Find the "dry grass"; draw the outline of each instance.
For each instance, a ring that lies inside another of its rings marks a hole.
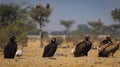
[[[22,56],[19,58],[16,57],[15,59],[5,59],[3,58],[3,54],[1,51],[0,56],[0,67],[120,67],[120,50],[119,50],[115,53],[115,57],[113,59],[112,57],[106,58],[101,58],[97,57],[98,51],[96,50],[92,50],[89,52],[89,56],[87,57],[80,57],[76,58],[71,55],[71,53],[70,53],[72,48],[58,48],[58,49],[55,56],[54,57],[50,59],[51,58],[43,58],[41,57],[43,52],[43,48],[40,48],[39,45],[39,41],[35,41],[37,42],[28,42],[28,47],[24,48],[23,49],[23,56]],[[60,56],[56,54],[63,54],[67,56]]]

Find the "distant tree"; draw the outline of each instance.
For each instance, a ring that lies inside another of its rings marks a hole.
[[[120,24],[113,24],[108,27],[112,30],[115,30],[120,29]]]
[[[111,24],[113,25],[109,25],[109,29],[110,29],[113,35],[117,35],[120,31],[120,24]]]
[[[90,27],[89,29],[88,25],[84,24],[79,24],[77,27],[77,31],[78,31],[84,34],[88,34],[90,31]]]
[[[66,33],[67,35],[70,30],[70,28],[73,24],[74,23],[76,22],[73,20],[66,20],[68,21],[64,20],[60,20],[60,24],[64,26],[66,29]]]
[[[61,35],[61,31],[53,31],[49,34],[54,35]]]
[[[43,32],[43,26],[44,28],[45,24],[49,22],[49,19],[48,19],[52,11],[52,10],[49,3],[48,2],[44,8],[41,4],[38,4],[34,9],[33,7],[30,11],[30,15],[32,18],[33,19],[37,22],[38,22],[40,28],[39,32],[40,38],[40,46],[43,47],[42,36],[43,38],[42,34],[43,36],[42,30]]]
[[[65,31],[53,31],[49,34],[54,35],[63,35],[67,32]]]
[[[114,8],[116,9],[112,10],[111,14],[113,19],[116,21],[120,21],[120,9]]]
[[[112,18],[116,21],[120,22],[120,9],[116,8],[115,9],[111,11]],[[120,28],[120,23],[116,24],[113,24],[109,26],[111,29],[113,31],[118,33]]]
[[[60,24],[64,26],[66,29],[66,37],[67,35],[70,30],[70,28],[73,24],[74,23],[76,22],[73,20],[66,20],[68,21],[64,20],[60,20]],[[68,44],[68,40],[65,36],[65,38],[67,42],[67,44]],[[69,46],[70,45],[68,45],[68,46]]]
[[[91,27],[92,31],[90,31],[94,33],[92,34],[101,35],[99,34],[103,35],[107,35],[106,34],[112,35],[116,34],[116,30],[117,32],[120,28],[120,24],[117,24],[105,25],[99,20],[100,21],[96,21],[88,22],[88,23]]]
[[[92,28],[92,32],[95,34],[99,34],[103,32],[102,29],[102,27],[105,25],[101,22],[100,18],[98,21],[88,21],[88,23]]]

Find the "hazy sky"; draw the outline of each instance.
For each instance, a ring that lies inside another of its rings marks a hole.
[[[104,24],[108,25],[114,23],[114,22],[111,15],[111,10],[115,9],[116,8],[120,8],[120,0],[0,0],[0,3],[8,3],[12,2],[17,3],[21,3],[25,2],[29,4],[29,5],[36,6],[36,4],[40,3],[44,5],[47,3],[50,3],[53,9],[53,11],[50,17],[50,23],[46,25],[47,30],[50,30],[51,28],[51,31],[56,30],[62,30],[65,28],[62,26],[58,24],[60,23],[59,20],[66,20],[73,19],[75,20],[75,24],[72,27],[72,29],[76,29],[77,25],[80,24],[87,24],[87,21],[95,21],[99,19],[101,19]]]

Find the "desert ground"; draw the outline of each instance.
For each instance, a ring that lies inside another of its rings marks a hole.
[[[73,47],[67,48],[62,48],[61,46],[59,47],[58,48],[54,56],[55,57],[49,58],[42,58],[42,55],[44,48],[40,48],[39,41],[28,41],[28,47],[25,47],[22,49],[23,53],[21,57],[15,57],[15,59],[5,59],[3,58],[3,54],[4,53],[0,52],[0,67],[120,67],[120,50],[119,50],[115,53],[115,57],[101,58],[96,55],[98,55],[98,51],[96,50],[91,49],[89,52],[89,56],[85,57],[73,57],[73,55],[71,55],[71,49],[73,49]],[[64,43],[63,45],[65,45]]]

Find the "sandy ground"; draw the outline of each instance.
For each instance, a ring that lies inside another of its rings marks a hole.
[[[88,57],[78,57],[76,58],[71,55],[71,49],[73,48],[61,48],[59,47],[56,52],[55,56],[51,58],[42,58],[42,54],[44,49],[39,47],[39,42],[28,42],[28,47],[24,47],[23,50],[23,55],[20,57],[19,58],[17,57],[14,59],[5,59],[3,58],[3,54],[4,53],[0,52],[0,67],[120,67],[120,50],[119,50],[115,53],[115,57],[113,58],[114,57],[105,58],[101,58],[97,57],[98,51],[96,50],[90,50],[89,55]]]

